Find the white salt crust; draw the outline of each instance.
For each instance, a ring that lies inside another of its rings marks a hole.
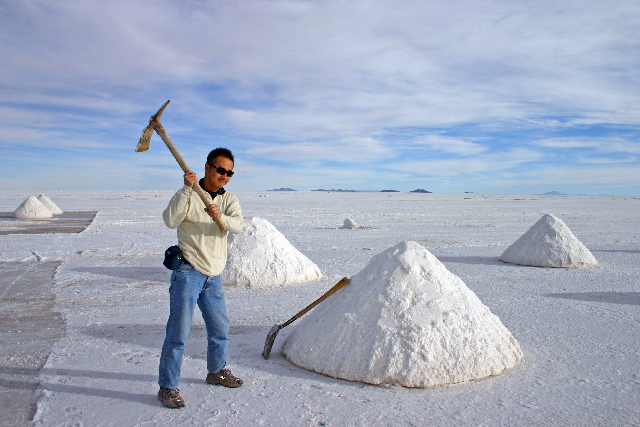
[[[580,240],[576,238],[569,228],[562,220],[551,214],[546,214],[539,220],[523,235],[503,252],[500,258],[503,262],[527,266],[572,268],[583,267],[590,267],[598,265],[598,261]]]
[[[13,215],[15,218],[26,219],[32,219],[49,218],[53,217],[52,212],[36,198],[34,196],[30,196],[14,211]]]
[[[418,243],[410,241],[401,243],[375,256],[365,268],[351,279],[351,283],[323,302],[301,320],[284,342],[283,352],[290,361],[304,368],[336,378],[373,384],[396,384],[408,387],[430,387],[479,379],[499,374],[515,366],[523,357],[519,344],[506,327],[501,322],[458,277],[453,274],[428,251]]]
[[[300,252],[269,222],[265,218],[254,217],[245,220],[242,232],[236,235],[229,234],[228,259],[221,278],[223,285],[242,286],[260,286],[279,285],[309,281],[317,279],[322,276],[320,269],[316,265]]]
[[[46,207],[50,210],[53,215],[59,215],[63,214],[63,212],[50,198],[43,194],[41,194],[38,198],[39,201]]]

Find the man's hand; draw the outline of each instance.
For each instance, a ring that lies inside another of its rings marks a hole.
[[[196,173],[190,170],[184,174],[184,184],[192,188],[193,188],[194,183],[198,180]]]
[[[210,205],[209,207],[205,208],[205,212],[211,217],[221,217],[222,213],[220,207],[214,203],[215,204]]]

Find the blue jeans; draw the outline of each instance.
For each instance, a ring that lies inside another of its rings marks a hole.
[[[207,276],[197,271],[190,264],[182,262],[178,270],[173,271],[169,290],[170,298],[170,313],[166,328],[166,334],[160,358],[158,384],[162,387],[173,389],[177,388],[180,378],[181,367],[184,349],[190,330],[196,302],[201,312],[205,323],[207,334],[207,367],[209,372],[218,372],[225,366],[229,339],[229,323],[220,276]]]

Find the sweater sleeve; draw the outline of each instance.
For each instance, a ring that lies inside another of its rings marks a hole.
[[[191,194],[193,189],[185,185],[182,189],[175,193],[163,213],[163,218],[165,223],[170,229],[174,229],[178,227],[186,217],[190,204]]]
[[[228,231],[235,234],[242,232],[243,226],[243,218],[241,208],[238,200],[235,195],[230,195],[229,202],[225,210],[223,217],[223,221]]]

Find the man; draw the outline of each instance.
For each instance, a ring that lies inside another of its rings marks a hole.
[[[229,387],[238,387],[242,385],[242,381],[225,368],[228,345],[229,322],[220,277],[227,260],[227,232],[240,233],[244,224],[238,198],[223,188],[233,175],[234,157],[229,149],[217,148],[209,153],[205,167],[205,177],[199,180],[200,186],[211,195],[214,204],[206,208],[193,188],[198,176],[192,171],[184,173],[184,187],[174,195],[163,213],[165,224],[172,229],[177,228],[179,246],[183,253],[183,259],[178,270],[174,270],[171,277],[170,293],[170,313],[166,328],[166,334],[160,358],[158,399],[168,408],[178,408],[186,405],[178,390],[183,353],[190,329],[196,303],[202,313],[207,332],[207,383]],[[212,217],[220,217],[228,231],[221,231]]]

